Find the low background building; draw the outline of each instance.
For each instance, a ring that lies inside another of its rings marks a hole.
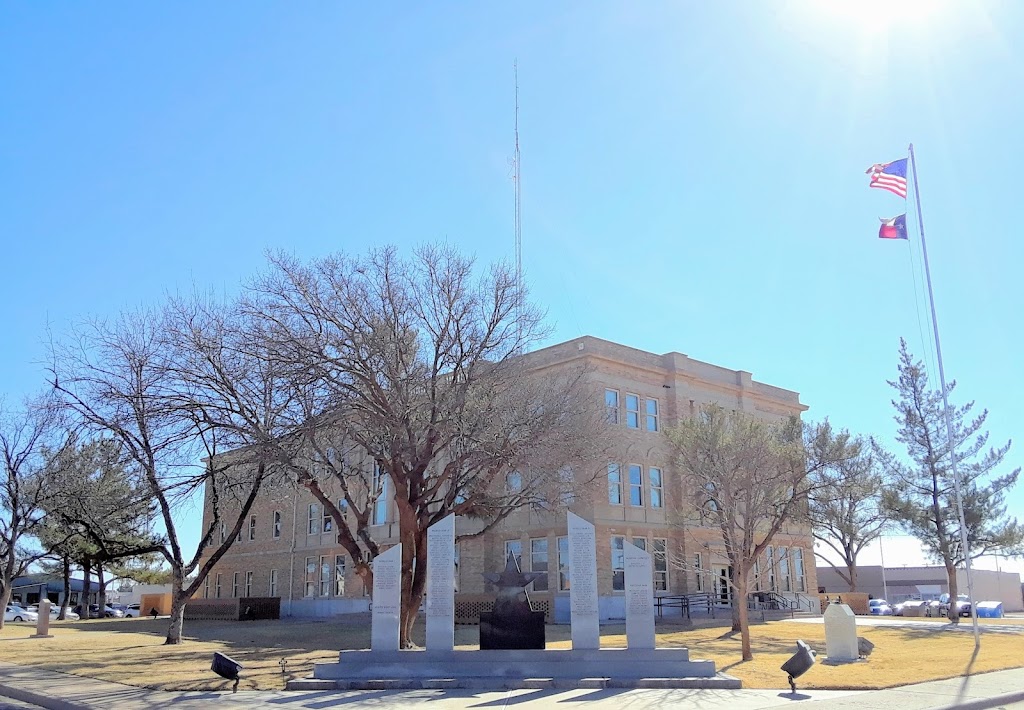
[[[941,594],[948,593],[948,582],[946,570],[943,566],[885,567],[883,581],[883,568],[879,566],[858,566],[857,571],[857,591],[867,593],[873,598],[883,598],[893,604],[909,599],[937,599]],[[1021,589],[1021,577],[1019,573],[972,569],[974,601],[1001,601],[1005,611],[1024,611],[1024,600]],[[819,563],[817,569],[819,591],[828,594],[843,593],[849,591],[849,586],[830,565]],[[968,594],[966,570],[957,569],[958,594]]]

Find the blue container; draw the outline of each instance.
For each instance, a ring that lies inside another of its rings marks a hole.
[[[979,602],[976,606],[977,616],[980,618],[1003,618],[1003,606],[1001,602],[987,601],[983,602]]]

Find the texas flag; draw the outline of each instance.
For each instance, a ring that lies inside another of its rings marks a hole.
[[[886,239],[908,239],[905,213],[893,218],[880,218],[881,224],[879,231],[879,238]]]

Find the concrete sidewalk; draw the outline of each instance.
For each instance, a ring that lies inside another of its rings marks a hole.
[[[880,691],[801,691],[794,695],[780,690],[606,690],[418,691],[394,691],[222,692],[173,692],[155,691],[0,662],[0,694],[52,710],[171,708],[186,710],[217,707],[227,710],[308,708],[312,710],[371,708],[385,710],[423,706],[436,710],[517,707],[571,709],[576,702],[607,710],[643,710],[668,707],[728,708],[732,710],[754,710],[795,705],[831,708],[920,710],[957,707],[969,710],[1004,707],[1016,703],[1024,707],[1024,668]]]

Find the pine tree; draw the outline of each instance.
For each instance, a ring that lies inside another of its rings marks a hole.
[[[889,382],[899,395],[892,403],[896,410],[897,440],[906,446],[910,462],[906,463],[881,450],[876,451],[893,476],[893,484],[887,494],[887,506],[906,531],[921,541],[926,552],[946,566],[950,598],[955,601],[958,593],[956,568],[965,564],[967,555],[961,543],[961,529],[951,464],[949,440],[941,391],[929,389],[928,379],[922,363],[914,358],[901,338],[898,380]],[[1007,514],[1005,495],[1017,481],[1020,467],[1002,475],[995,475],[1010,448],[1010,441],[998,448],[988,447],[989,434],[984,428],[988,412],[974,413],[974,401],[959,407],[951,405],[953,443],[962,494],[970,559],[992,554],[1018,555],[1024,552],[1024,526]],[[949,618],[955,624],[958,620],[955,604],[950,604]],[[954,392],[955,382],[947,386],[947,397]]]

